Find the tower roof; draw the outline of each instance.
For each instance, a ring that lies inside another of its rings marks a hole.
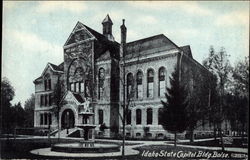
[[[113,24],[113,23],[110,17],[109,18],[109,14],[107,14],[107,15],[104,19],[102,23],[102,24],[106,23],[110,23]]]

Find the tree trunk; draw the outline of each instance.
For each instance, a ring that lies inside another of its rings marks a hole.
[[[59,113],[58,115],[58,143],[60,140],[60,130],[61,132],[60,128],[60,124],[59,123],[60,123],[59,118]]]
[[[191,129],[190,132],[190,142],[194,142],[194,129]]]
[[[174,136],[174,147],[178,146],[177,145],[177,133],[175,131]]]

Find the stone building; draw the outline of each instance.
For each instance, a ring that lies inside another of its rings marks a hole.
[[[77,129],[77,125],[82,123],[82,118],[79,113],[85,101],[90,100],[90,106],[94,114],[93,119],[90,121],[96,125],[96,136],[112,137],[117,135],[122,132],[122,122],[121,118],[123,111],[123,105],[124,94],[129,109],[126,120],[126,136],[136,138],[141,138],[145,136],[152,138],[162,138],[169,135],[162,127],[158,117],[159,110],[162,107],[161,100],[165,100],[166,87],[169,87],[169,78],[175,67],[181,67],[183,74],[190,68],[200,72],[206,72],[208,71],[192,57],[190,46],[178,46],[169,39],[163,34],[157,35],[126,43],[126,28],[124,22],[121,27],[121,43],[116,42],[112,34],[112,21],[108,14],[102,23],[103,27],[103,34],[99,33],[78,21],[63,47],[64,62],[58,65],[48,63],[40,77],[34,80],[35,88],[35,118],[34,127],[49,127],[56,130],[59,122],[60,129],[71,128]],[[62,97],[59,103],[55,98],[55,94],[60,87]],[[55,110],[59,105],[59,118],[57,118]],[[186,81],[189,83],[193,82],[189,76]],[[125,81],[123,77],[125,70]],[[102,127],[107,128],[102,131]]]

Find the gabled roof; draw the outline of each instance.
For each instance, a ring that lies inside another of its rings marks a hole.
[[[72,101],[76,103],[78,105],[79,105],[85,102],[84,98],[80,95],[81,94],[75,93],[73,92],[68,90],[64,95],[60,103],[62,103],[66,101],[67,101],[67,99],[70,101]]]
[[[153,49],[157,49],[157,51],[163,51],[175,49],[180,50],[178,46],[164,35],[165,34],[161,34],[157,35],[145,38],[131,42],[127,43],[126,57],[130,58],[139,56],[141,52],[144,52],[144,54],[151,53],[152,48]]]
[[[191,50],[190,45],[188,45],[180,47],[181,50],[191,58],[193,58],[192,55],[192,54]]]
[[[35,83],[42,78],[47,69],[50,68],[52,72],[63,74],[64,70],[63,68],[64,64],[63,62],[59,65],[58,66],[49,62],[48,62],[40,77],[37,78],[32,82]]]
[[[63,66],[64,62],[61,63],[61,64],[57,66],[57,65],[50,63],[48,64],[52,67],[53,71],[57,71],[61,72],[59,71],[63,72]]]
[[[97,58],[102,54],[106,52],[108,49],[111,53],[111,57],[114,58],[119,59],[119,43],[115,41],[109,41],[105,36],[89,27],[78,21],[71,34],[64,45],[64,46],[67,45],[71,38],[74,34],[75,31],[77,31],[77,28],[83,28],[90,36],[91,34],[91,38],[94,39],[99,42],[100,47],[94,46],[96,47],[94,51],[95,51],[95,58]],[[81,27],[78,27],[79,26]]]

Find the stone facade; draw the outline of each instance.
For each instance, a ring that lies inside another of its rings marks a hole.
[[[126,99],[129,107],[125,130],[126,136],[137,138],[147,137],[150,138],[162,138],[171,136],[162,127],[158,119],[158,111],[162,107],[161,100],[165,100],[164,92],[166,87],[169,87],[169,78],[175,67],[180,66],[184,74],[186,69],[191,68],[207,72],[200,64],[193,59],[191,50],[189,46],[179,47],[162,34],[142,39],[132,42],[126,43],[126,28],[124,22],[121,27],[122,39],[121,44],[116,42],[112,34],[112,22],[108,14],[102,23],[103,27],[103,34],[99,33],[79,22],[76,25],[63,47],[64,51],[64,62],[58,66],[48,63],[40,77],[34,81],[35,87],[35,127],[50,127],[56,129],[58,122],[53,109],[57,107],[54,97],[55,87],[59,82],[64,95],[60,103],[59,120],[59,126],[63,129],[66,127],[74,127],[81,123],[82,119],[79,113],[83,103],[87,98],[91,100],[90,108],[93,110],[94,114],[92,121],[96,126],[96,136],[112,137],[117,135],[122,132],[122,121],[120,115],[123,116],[123,95],[125,91]],[[125,71],[125,81],[123,78],[123,66]],[[99,126],[106,126],[103,132]]]

